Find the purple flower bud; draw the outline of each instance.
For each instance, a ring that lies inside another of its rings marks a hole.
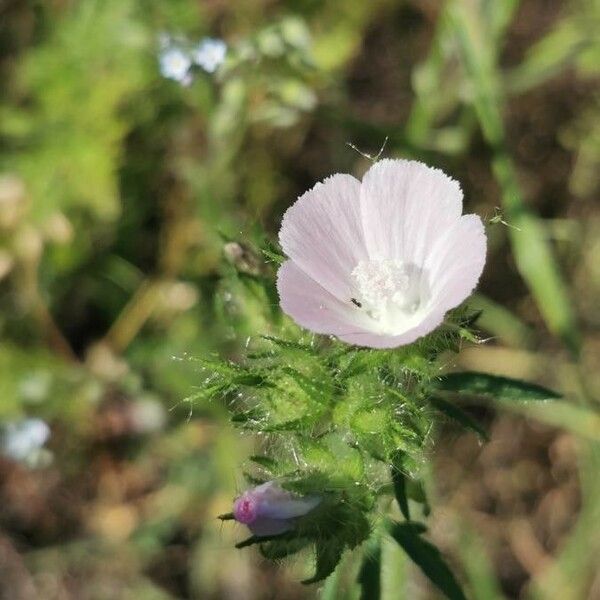
[[[246,491],[234,501],[233,517],[239,522],[246,524],[252,533],[257,536],[265,536],[278,535],[294,528],[295,519],[306,514],[317,506],[321,501],[320,496],[307,496],[301,497],[281,488],[276,482],[271,481]]]

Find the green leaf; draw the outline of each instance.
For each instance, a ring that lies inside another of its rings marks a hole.
[[[302,583],[306,585],[321,581],[327,577],[333,572],[340,561],[342,556],[345,544],[337,538],[319,541],[316,545],[316,567],[315,574],[310,578],[303,580]]]
[[[438,396],[430,397],[430,402],[437,410],[458,423],[467,429],[469,429],[476,433],[482,440],[487,441],[489,440],[489,436],[482,426],[466,412],[456,405]]]
[[[390,526],[390,533],[392,537],[423,572],[450,600],[467,600],[452,572],[444,560],[439,550],[433,544],[419,536],[423,531],[423,525],[416,523],[395,523]]]
[[[304,344],[299,342],[276,337],[268,335],[262,335],[261,338],[274,344],[279,347],[283,349],[299,350],[311,354],[315,354],[315,348],[307,344]]]
[[[381,564],[382,558],[381,541],[378,537],[366,545],[363,561],[357,579],[361,589],[360,600],[379,600],[381,596]]]
[[[269,248],[264,247],[260,249],[263,255],[264,255],[268,262],[272,262],[278,266],[279,266],[285,262],[286,258],[285,256]]]
[[[273,540],[261,545],[260,550],[261,554],[267,559],[272,560],[279,560],[298,552],[310,544],[311,540],[305,537],[297,537],[297,538],[278,540]]]
[[[391,472],[395,496],[402,514],[407,521],[410,520],[410,516],[406,485],[406,476],[403,471],[405,454],[402,450],[397,450],[392,454],[391,461]]]
[[[412,479],[407,481],[406,491],[408,498],[422,505],[423,514],[427,517],[431,512],[431,508],[429,504],[423,482],[419,480]]]
[[[462,372],[460,373],[450,373],[439,378],[436,383],[437,388],[444,391],[458,393],[470,396],[482,396],[500,400],[515,401],[540,401],[561,398],[560,394],[538,385],[511,378],[476,372]]]
[[[253,545],[268,542],[275,540],[284,540],[292,538],[290,533],[283,533],[283,534],[268,536],[259,536],[253,535],[243,541],[236,544],[234,548],[241,549]]]
[[[246,411],[232,414],[231,418],[231,422],[237,424],[241,426],[250,426],[254,423],[263,421],[266,417],[264,412],[257,408],[253,408]]]
[[[326,403],[331,396],[331,384],[322,377],[308,377],[293,367],[285,366],[280,370],[293,379],[300,389],[311,399],[320,403]]]

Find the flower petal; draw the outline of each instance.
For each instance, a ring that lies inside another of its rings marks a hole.
[[[368,317],[362,313],[350,300],[343,302],[334,296],[310,277],[291,260],[287,260],[280,268],[277,277],[277,286],[282,310],[298,324],[316,333],[340,335],[363,331],[368,325]]]
[[[356,333],[340,335],[338,337],[345,342],[356,345],[380,349],[391,348],[409,344],[429,333],[438,327],[442,322],[444,317],[444,313],[438,311],[429,313],[419,324],[403,333],[395,336],[383,335],[366,331]]]
[[[446,311],[458,305],[468,297],[476,286],[484,267],[486,255],[486,238],[483,223],[477,215],[463,215],[436,243],[425,263],[425,270],[429,273],[434,310]]]
[[[416,161],[384,159],[372,166],[364,176],[361,189],[361,210],[366,247],[372,259],[395,259],[421,266],[436,240],[460,217],[462,210],[462,194],[459,184],[439,170]]]
[[[318,184],[299,198],[286,212],[283,219],[279,237],[283,250],[307,275],[340,300],[349,302],[351,294],[350,274],[359,261],[367,259],[367,255],[362,228],[360,204],[360,182],[350,175],[337,174]]]

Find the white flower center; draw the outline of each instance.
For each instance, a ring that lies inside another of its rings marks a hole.
[[[420,322],[420,314],[425,308],[430,297],[430,293],[426,275],[422,269],[413,264],[408,264],[397,260],[386,259],[382,260],[360,261],[351,274],[357,295],[351,299],[358,308],[365,311],[375,322],[375,327],[378,332],[390,335],[398,335]]]

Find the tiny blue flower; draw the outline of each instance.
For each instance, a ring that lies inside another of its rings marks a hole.
[[[189,85],[192,79],[189,70],[192,64],[192,61],[188,53],[177,47],[167,47],[161,51],[159,58],[160,71],[163,76],[178,82],[184,85]]]
[[[227,50],[227,45],[222,39],[207,38],[202,39],[195,49],[192,50],[192,56],[193,62],[204,70],[209,73],[214,73],[223,62],[224,62]]]
[[[42,448],[50,436],[50,428],[43,420],[35,418],[27,418],[20,421],[9,422],[4,425],[1,441],[1,449],[3,454],[12,459],[18,461],[26,461],[35,453]]]

